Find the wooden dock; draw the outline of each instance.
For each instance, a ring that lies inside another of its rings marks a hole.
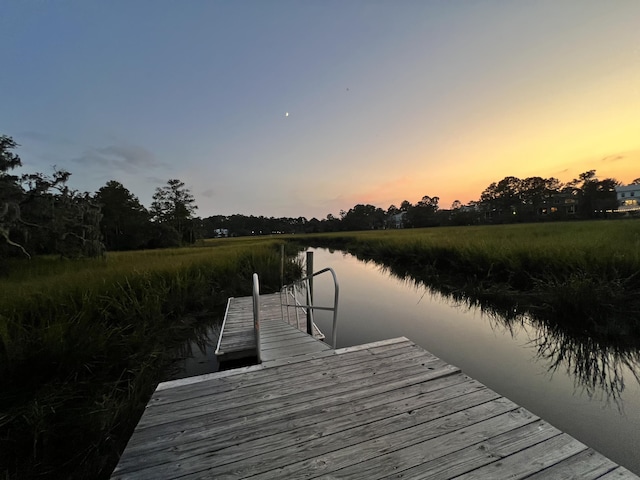
[[[282,358],[316,353],[330,348],[327,344],[321,341],[325,337],[314,323],[314,335],[311,336],[299,329],[306,324],[306,318],[297,325],[294,311],[291,315],[291,325],[283,317],[280,294],[272,294],[260,295],[260,327],[261,333],[260,338],[261,342],[260,346],[262,361],[266,362]],[[242,358],[256,357],[256,339],[254,329],[252,297],[233,297],[229,299],[215,354],[220,362]]]
[[[310,478],[351,479],[453,479],[554,479],[636,479],[640,478],[478,382],[403,337],[370,344],[272,360],[258,365],[159,384],[111,479],[242,479],[306,479]]]

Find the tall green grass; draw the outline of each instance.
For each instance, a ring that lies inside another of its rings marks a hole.
[[[587,394],[603,393],[618,406],[628,372],[640,380],[635,370],[640,354],[640,221],[635,220],[601,221],[374,231],[317,235],[294,238],[306,245],[329,247],[348,251],[365,261],[375,262],[391,274],[416,285],[437,290],[460,304],[480,306],[490,321],[509,330],[522,322],[534,325],[536,333],[530,343],[551,372],[562,367]]]
[[[636,220],[551,223],[374,231],[306,236],[303,243],[345,249],[364,259],[384,264],[400,276],[410,275],[444,292],[508,310],[530,313],[563,322],[578,329],[587,327],[593,332],[606,332],[616,335],[640,330],[638,318],[640,313],[640,222]]]
[[[250,294],[252,272],[259,272],[263,291],[276,290],[280,283],[280,253],[273,240],[219,240],[198,248],[112,253],[105,258],[74,261],[45,258],[10,265],[12,272],[0,279],[0,464],[3,478],[107,478],[149,396],[172,358],[172,352],[194,333],[193,312],[210,312],[209,318],[220,318],[227,296]],[[299,266],[289,264],[288,277],[299,274]]]

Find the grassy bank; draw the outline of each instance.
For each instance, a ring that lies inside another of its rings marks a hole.
[[[216,241],[199,248],[113,253],[102,259],[64,261],[54,258],[40,258],[12,265],[11,272],[0,279],[0,465],[3,479],[26,478],[107,478],[158,380],[171,360],[173,351],[194,333],[194,312],[198,318],[220,316],[227,296],[249,294],[251,273],[259,272],[263,291],[279,288],[280,251],[272,240],[241,239]],[[300,273],[291,265],[288,275]]]
[[[372,260],[385,266],[401,278],[409,276],[454,297],[495,309],[509,316],[530,312],[540,318],[551,319],[576,330],[604,336],[613,335],[619,340],[637,341],[640,325],[640,223],[635,220],[604,221],[486,226],[374,231],[306,236],[302,241],[308,245],[331,247],[346,250],[365,260]]]

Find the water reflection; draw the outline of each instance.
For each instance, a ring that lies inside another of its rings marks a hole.
[[[629,326],[617,320],[605,319],[597,324],[553,317],[549,312],[537,309],[534,315],[532,307],[516,303],[513,299],[517,297],[500,287],[493,291],[485,285],[479,290],[470,285],[462,287],[454,285],[450,279],[437,275],[419,265],[396,264],[389,262],[384,263],[362,254],[354,254],[356,258],[366,264],[375,264],[381,273],[392,277],[406,286],[422,292],[422,296],[443,296],[454,308],[479,309],[493,330],[507,332],[513,338],[524,329],[530,338],[528,346],[534,350],[537,363],[545,367],[550,376],[562,370],[573,382],[574,389],[579,390],[589,397],[598,396],[613,402],[622,410],[622,394],[626,387],[625,380],[640,384],[640,338],[632,334]]]
[[[216,318],[212,324],[207,323],[201,324],[195,326],[192,338],[187,342],[180,344],[176,349],[174,353],[174,360],[164,377],[162,381],[174,380],[218,371],[219,367],[215,353],[216,343],[221,327],[221,319]]]
[[[596,339],[586,336],[577,337],[566,332],[556,326],[551,326],[543,322],[539,322],[538,329],[539,336],[535,339],[534,344],[539,358],[547,362],[549,371],[554,372],[561,368],[574,378],[574,386],[583,388],[590,397],[602,391],[609,400],[613,400],[622,409],[621,395],[625,388],[625,372],[630,372],[636,381],[640,383],[640,351],[622,346],[604,344]]]
[[[467,288],[463,289],[439,282],[431,275],[424,277],[418,268],[380,263],[361,255],[355,255],[359,260],[376,264],[381,272],[391,276],[414,288],[423,289],[425,293],[434,291],[448,299],[456,307],[479,308],[488,320],[492,328],[508,331],[512,337],[525,325],[532,327],[527,330],[533,335],[530,343],[535,349],[537,359],[545,363],[548,372],[552,374],[562,368],[574,381],[574,387],[582,390],[590,397],[600,394],[604,395],[607,401],[612,401],[622,410],[621,395],[625,388],[625,372],[630,372],[636,381],[640,384],[640,339],[627,335],[623,329],[616,334],[615,329],[596,326],[597,331],[585,324],[578,330],[574,324],[565,325],[561,319],[533,315],[523,306],[509,301],[508,295],[504,291],[496,292],[495,298],[491,298],[484,287],[482,296],[475,296],[472,289]]]

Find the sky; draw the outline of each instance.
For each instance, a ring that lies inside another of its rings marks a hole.
[[[640,176],[640,0],[509,0],[439,1],[275,0],[109,0],[0,0],[0,134],[11,135],[18,144],[24,172],[52,173],[54,167],[71,171],[70,187],[93,193],[110,180],[118,180],[149,208],[154,191],[172,178],[181,179],[195,196],[199,217],[234,214],[322,218],[365,202],[384,209],[408,199],[413,204],[426,195],[440,197],[440,208],[476,200],[487,186],[507,176],[557,178],[564,182],[594,168],[599,178],[614,178],[626,185]]]

